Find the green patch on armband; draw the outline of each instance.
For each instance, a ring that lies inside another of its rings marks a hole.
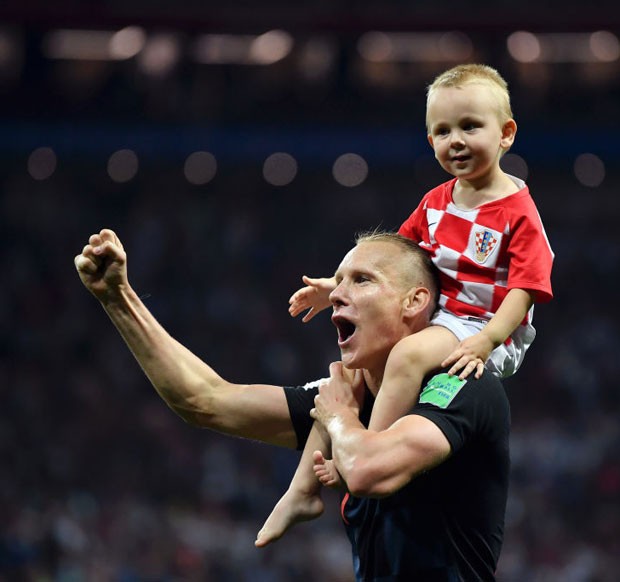
[[[457,376],[451,376],[446,373],[442,373],[432,377],[422,391],[419,400],[420,403],[428,403],[443,409],[447,408],[468,380],[464,379],[462,380]]]

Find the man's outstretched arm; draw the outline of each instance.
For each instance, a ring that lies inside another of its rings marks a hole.
[[[112,230],[104,229],[89,238],[89,242],[75,259],[75,266],[84,285],[100,302],[156,390],[173,411],[191,424],[228,434],[293,448],[297,445],[283,388],[277,386],[232,384],[221,377],[208,365],[168,334],[146,307],[129,284],[127,273],[127,257],[120,240]]]

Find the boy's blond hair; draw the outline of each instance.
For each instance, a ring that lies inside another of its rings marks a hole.
[[[482,84],[488,86],[492,92],[497,104],[497,111],[501,125],[513,118],[507,82],[503,78],[495,69],[487,65],[477,64],[463,64],[452,68],[444,72],[437,77],[427,89],[427,112],[430,99],[438,88],[447,87],[461,87],[471,84]]]

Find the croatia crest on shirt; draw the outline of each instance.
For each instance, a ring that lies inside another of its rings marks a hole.
[[[475,231],[475,260],[480,264],[485,263],[488,258],[496,247],[498,241],[493,232],[487,229]]]

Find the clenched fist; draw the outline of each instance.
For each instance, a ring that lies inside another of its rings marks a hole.
[[[81,280],[87,289],[104,304],[115,299],[123,289],[128,286],[126,263],[126,255],[121,242],[113,230],[103,229],[97,234],[91,235],[88,242],[84,247],[81,253],[75,257],[74,262]]]

